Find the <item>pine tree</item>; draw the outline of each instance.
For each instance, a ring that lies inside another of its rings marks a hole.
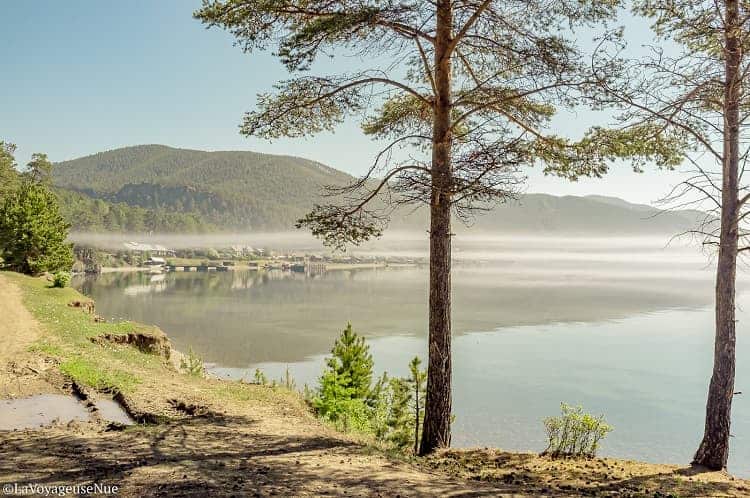
[[[420,368],[421,360],[415,356],[409,363],[409,377],[391,379],[389,383],[388,401],[389,407],[387,421],[388,433],[385,439],[397,447],[405,450],[411,446],[415,454],[419,452],[420,436],[419,428],[424,419],[427,373]]]
[[[617,104],[622,110],[618,117],[622,130],[643,126],[656,130],[649,140],[653,143],[676,140],[683,143],[688,177],[663,200],[678,209],[690,208],[705,213],[697,227],[686,232],[701,239],[703,247],[717,249],[715,283],[714,359],[705,412],[704,435],[692,462],[715,470],[725,469],[729,458],[731,437],[732,403],[735,394],[737,321],[735,301],[738,257],[742,252],[750,250],[750,197],[747,193],[750,186],[744,174],[750,149],[745,136],[749,120],[747,90],[750,80],[750,4],[743,0],[637,0],[633,3],[634,11],[649,19],[660,43],[650,48],[652,53],[631,61],[618,59],[623,50],[620,39],[614,36],[614,45],[603,44],[593,59],[599,85],[605,92],[604,105]]]
[[[392,378],[389,383],[390,393],[390,408],[387,423],[389,430],[386,439],[396,447],[404,450],[410,447],[414,440],[414,417],[410,407],[412,400],[412,391],[406,379],[402,378]]]
[[[410,376],[408,380],[412,392],[413,408],[414,432],[414,453],[418,454],[420,439],[419,428],[423,420],[425,408],[426,384],[427,372],[421,369],[421,360],[415,356],[409,364]]]
[[[66,242],[69,225],[60,215],[57,197],[45,187],[36,183],[22,182],[20,188],[4,199],[0,205],[0,253],[6,266],[11,270],[33,275],[48,271],[69,270],[73,263],[72,245]]]
[[[33,182],[45,185],[51,185],[53,164],[49,160],[47,154],[41,153],[34,153],[31,160],[27,165],[27,169],[24,174]]]
[[[366,343],[364,337],[358,335],[353,329],[349,322],[341,335],[336,341],[331,351],[332,357],[326,362],[329,368],[337,373],[340,379],[345,378],[345,387],[351,388],[353,397],[365,399],[370,399],[373,368],[373,360]]]
[[[16,189],[18,184],[18,174],[16,170],[16,164],[14,154],[16,146],[13,144],[2,141],[0,141],[0,199],[4,198]]]
[[[320,387],[318,395],[312,402],[319,415],[334,421],[339,419],[349,409],[361,411],[366,405],[371,408],[374,404],[373,400],[372,379],[373,361],[364,337],[359,336],[349,323],[335,342],[331,351],[332,356],[326,360],[326,368],[320,379]]]

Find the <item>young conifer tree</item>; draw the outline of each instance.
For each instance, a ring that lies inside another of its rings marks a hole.
[[[331,356],[326,361],[326,367],[320,379],[320,389],[317,397],[313,400],[313,404],[320,415],[335,420],[347,406],[352,406],[347,402],[354,401],[359,401],[363,407],[370,402],[373,395],[372,381],[373,367],[373,360],[366,343],[364,337],[358,335],[353,329],[350,322],[336,340],[331,351]]]
[[[427,377],[427,372],[421,369],[421,362],[420,358],[415,356],[410,362],[409,367],[409,374],[408,381],[411,391],[414,426],[414,453],[418,455],[420,438],[420,426],[423,420],[425,409],[425,398],[426,396],[425,385]]]

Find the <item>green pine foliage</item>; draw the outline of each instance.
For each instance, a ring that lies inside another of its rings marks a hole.
[[[391,378],[385,373],[373,383],[373,360],[364,337],[358,335],[349,323],[334,344],[331,357],[326,360],[326,366],[321,376],[319,387],[315,393],[306,395],[318,416],[332,423],[340,430],[366,433],[401,450],[409,450],[419,445],[419,428],[424,416],[426,371],[421,369],[421,361],[415,357],[409,364],[409,376],[402,378]]]
[[[421,362],[420,358],[415,356],[409,364],[410,377],[408,378],[408,382],[412,395],[412,422],[414,429],[414,434],[413,438],[414,444],[413,452],[417,455],[420,442],[420,433],[419,431],[423,421],[426,401],[426,391],[427,371],[421,368]]]
[[[7,142],[0,141],[0,201],[5,197],[16,190],[18,183],[18,173],[16,169],[16,162],[14,156],[16,145]]]
[[[113,231],[128,232],[193,233],[201,233],[215,231],[217,227],[205,221],[199,214],[177,212],[162,208],[149,209],[120,202],[111,202],[101,199],[93,198],[81,193],[61,188],[55,188],[55,193],[60,201],[61,212],[65,218],[71,225],[71,230],[81,232],[106,232]]]
[[[202,377],[205,373],[205,368],[203,359],[190,347],[189,348],[188,353],[180,359],[180,369],[188,375],[196,377]]]
[[[27,169],[24,174],[30,181],[47,186],[51,185],[51,176],[53,168],[53,164],[49,160],[47,154],[41,153],[33,153],[31,160],[27,165]]]
[[[0,205],[0,253],[6,268],[33,276],[47,271],[52,272],[71,269],[73,263],[72,245],[66,242],[69,225],[61,215],[57,199],[53,193],[43,185],[28,181],[23,181],[18,189],[5,197]]]
[[[412,446],[414,439],[414,429],[413,414],[410,408],[412,397],[411,389],[406,379],[400,378],[391,378],[389,384],[389,409],[387,419],[388,432],[385,439],[396,447],[400,449],[404,450]]]
[[[331,351],[332,356],[326,360],[326,367],[320,379],[320,387],[318,395],[313,400],[313,406],[321,417],[335,422],[362,415],[367,403],[371,398],[372,390],[372,377],[373,361],[364,337],[359,336],[349,323],[335,342]],[[363,425],[358,421],[356,425]]]
[[[366,343],[364,337],[358,335],[353,329],[350,322],[341,334],[331,350],[332,356],[327,363],[329,368],[337,374],[339,379],[347,389],[351,389],[352,396],[357,398],[366,399],[370,397],[373,368],[373,360]]]
[[[421,360],[416,356],[409,363],[409,376],[404,378],[395,378],[390,380],[390,398],[387,425],[389,429],[387,440],[397,447],[403,450],[410,448],[417,454],[420,440],[420,429],[424,416],[427,372],[421,368]]]

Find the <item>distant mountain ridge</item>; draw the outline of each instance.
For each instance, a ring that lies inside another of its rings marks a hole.
[[[184,215],[220,230],[280,231],[292,229],[295,221],[308,212],[315,203],[321,201],[321,187],[330,184],[344,184],[352,181],[352,176],[317,162],[301,158],[239,151],[211,152],[173,148],[162,145],[141,145],[112,150],[55,164],[54,185],[89,198],[176,215]],[[499,206],[491,212],[478,215],[471,229],[488,232],[598,234],[676,233],[695,226],[700,213],[693,211],[661,211],[650,206],[630,203],[618,198],[594,195],[581,197],[526,194],[518,200]],[[396,216],[391,226],[396,229],[423,230],[427,227],[426,209],[421,209],[407,217]],[[464,231],[460,222],[456,221],[456,231]]]

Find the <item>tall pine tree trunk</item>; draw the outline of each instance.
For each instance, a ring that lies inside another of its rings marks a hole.
[[[725,48],[726,52],[724,102],[724,134],[720,242],[717,266],[715,296],[715,343],[713,371],[710,383],[706,408],[705,432],[693,462],[717,471],[726,468],[729,452],[731,408],[734,391],[735,369],[735,305],[736,263],[738,251],[738,221],[739,203],[738,196],[739,144],[739,101],[741,93],[741,76],[739,70],[742,54],[738,38],[740,22],[738,0],[728,0],[726,4],[725,25]]]
[[[437,96],[434,109],[432,153],[432,187],[430,209],[429,337],[428,341],[429,353],[427,388],[424,423],[420,451],[421,456],[427,454],[438,448],[449,446],[451,437],[451,279],[451,205],[450,190],[452,173],[451,168],[451,80],[450,47],[453,19],[451,0],[439,0],[437,6],[437,19],[434,76]]]

